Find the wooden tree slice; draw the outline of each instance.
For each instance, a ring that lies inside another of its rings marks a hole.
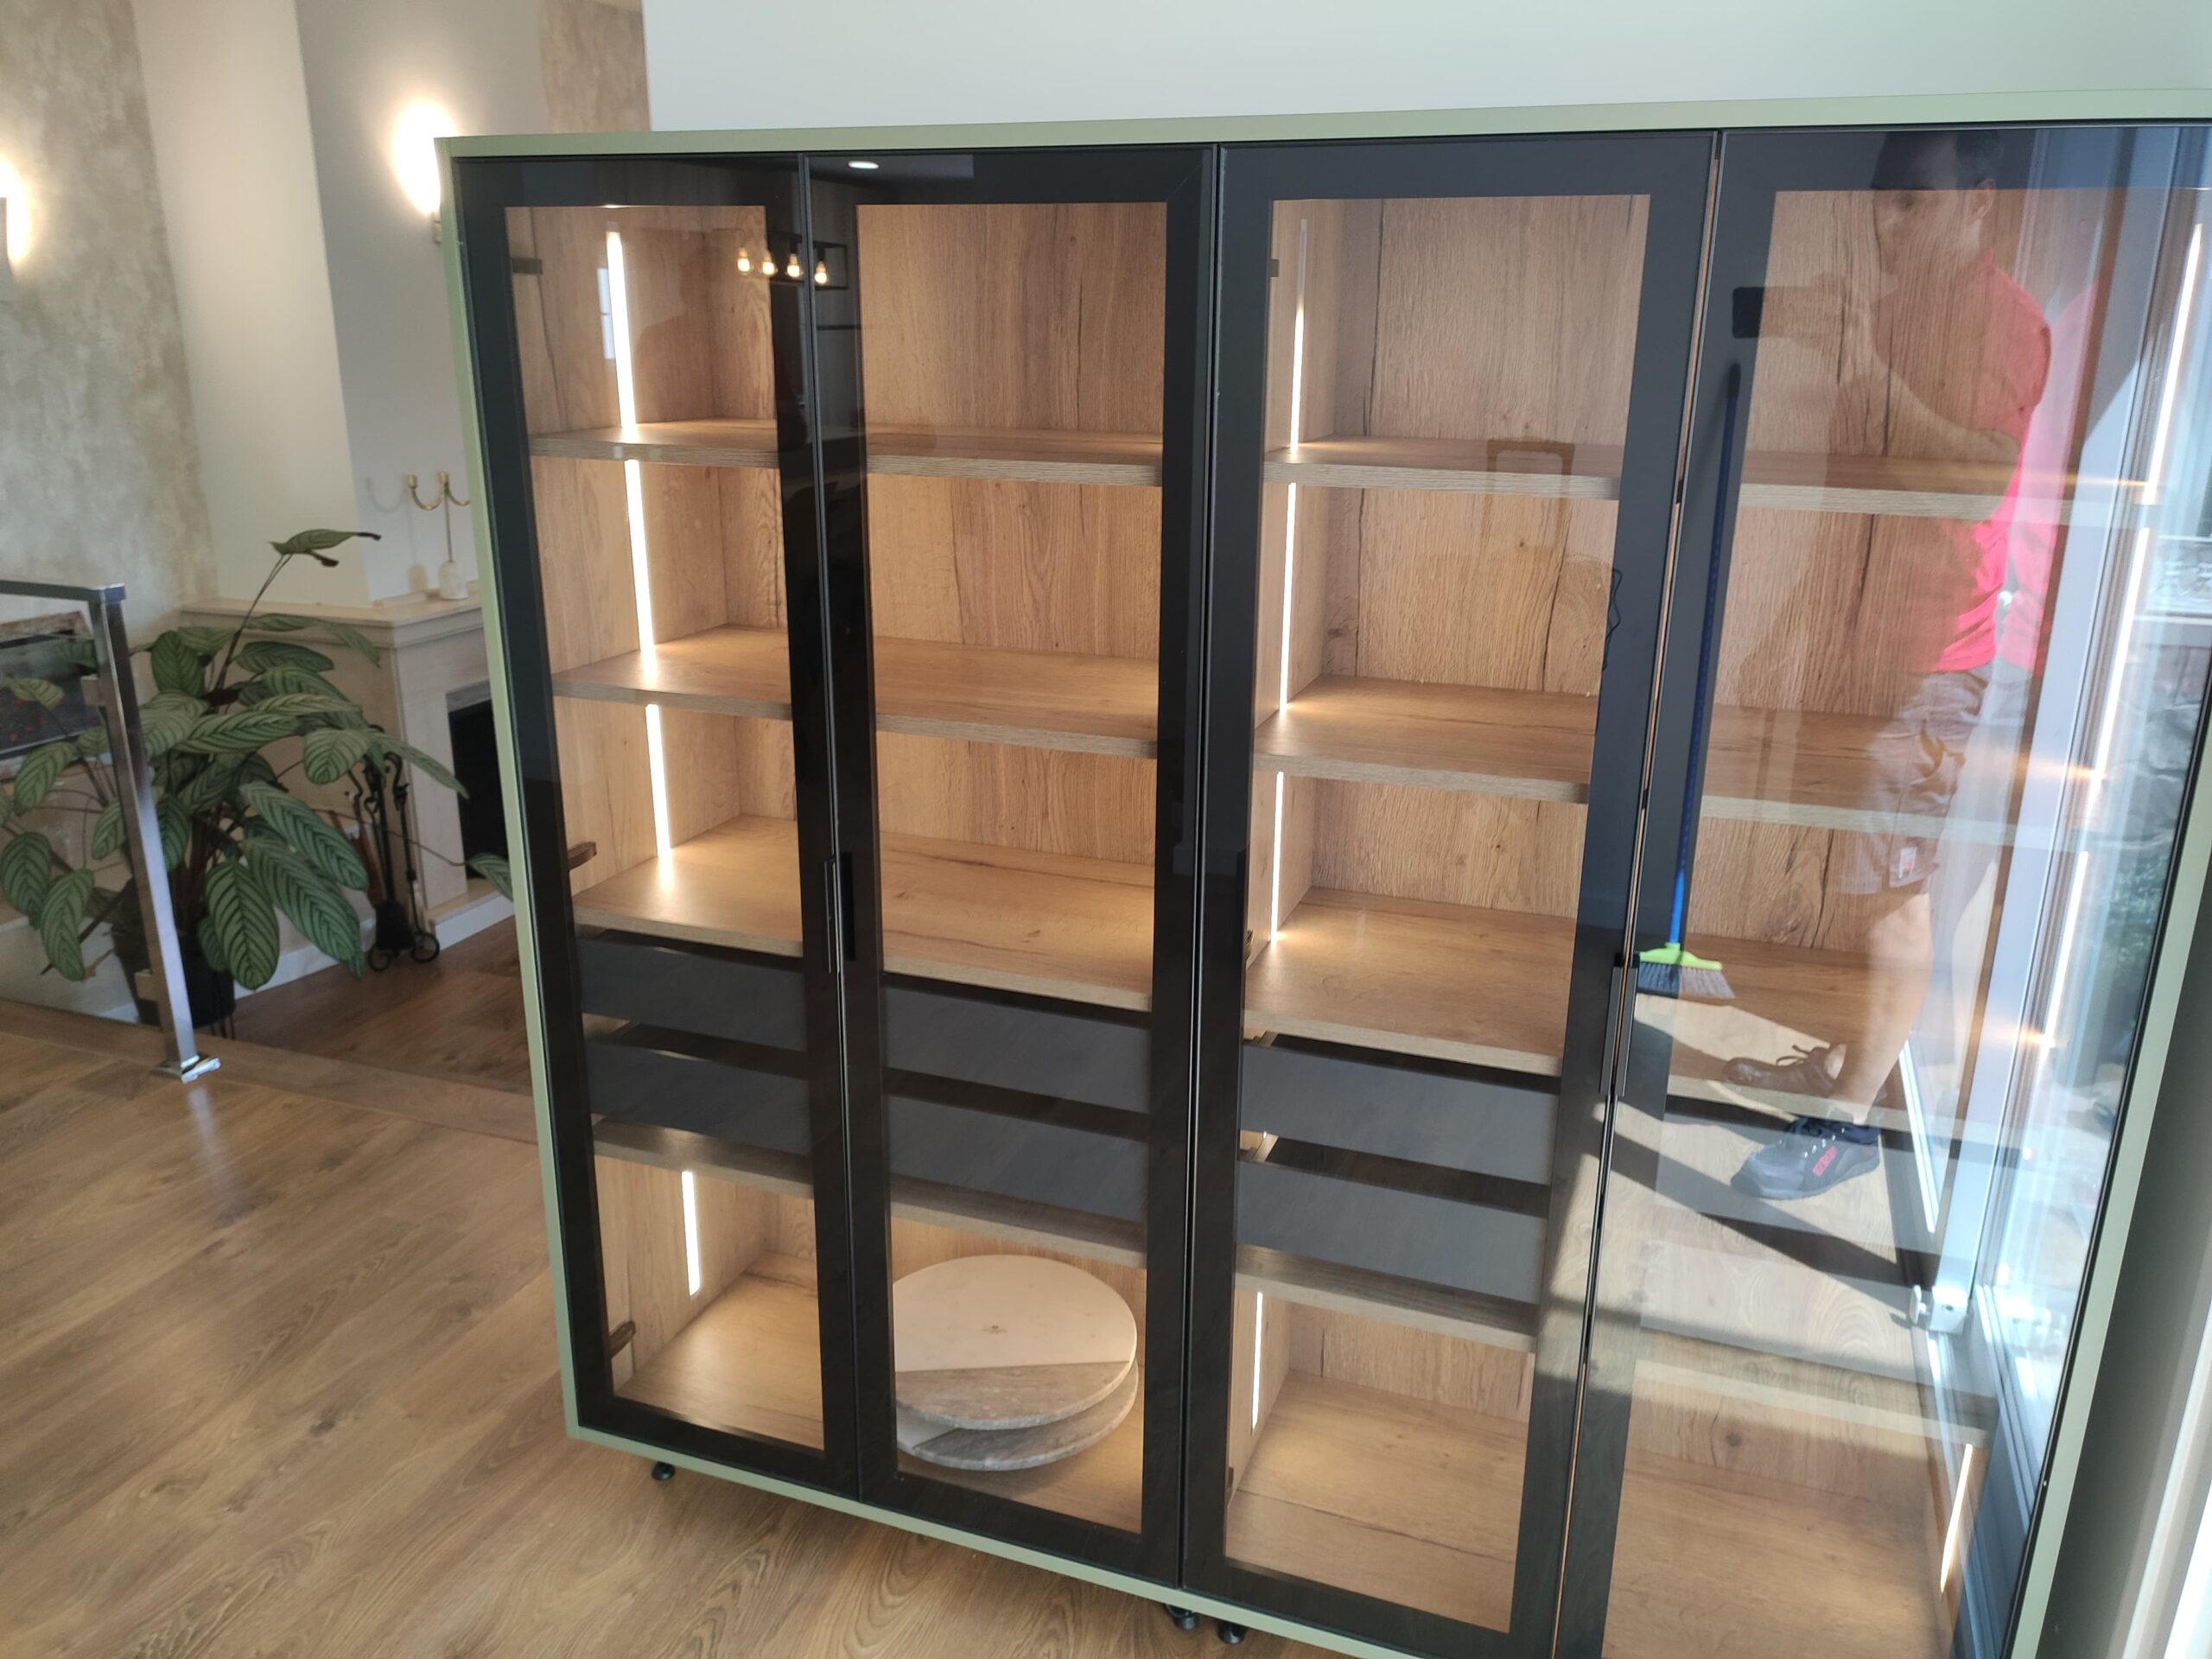
[[[1073,1415],[1052,1422],[1027,1427],[993,1430],[957,1429],[925,1421],[902,1408],[899,1414],[899,1440],[901,1449],[928,1463],[968,1471],[1007,1471],[1033,1468],[1072,1456],[1106,1440],[1128,1415],[1141,1391],[1141,1372],[1132,1364],[1109,1397]]]
[[[1133,1370],[1137,1342],[1134,1316],[1122,1299],[1103,1282],[1072,1266],[1029,1255],[1000,1255],[958,1258],[909,1274],[893,1287],[897,1397],[901,1412],[940,1427],[992,1432],[1032,1428],[1062,1421],[1109,1401]]]

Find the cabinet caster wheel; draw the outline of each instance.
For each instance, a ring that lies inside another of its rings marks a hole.
[[[1173,1624],[1179,1630],[1186,1631],[1194,1630],[1198,1623],[1198,1615],[1192,1610],[1170,1605],[1164,1605],[1163,1610]]]
[[[665,1483],[672,1480],[676,1473],[675,1466],[667,1461],[656,1461],[652,1469],[652,1478],[658,1483]]]
[[[1225,1621],[1217,1621],[1217,1637],[1224,1645],[1235,1645],[1242,1643],[1247,1633],[1245,1627]]]

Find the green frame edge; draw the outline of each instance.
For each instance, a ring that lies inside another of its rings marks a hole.
[[[575,133],[447,137],[436,141],[442,181],[441,231],[470,497],[482,502],[486,468],[453,187],[455,160],[824,151],[1230,143],[1690,130],[1910,125],[2212,121],[2212,90],[2177,88],[1689,102],[897,127]],[[2119,1281],[2212,854],[2212,745],[2197,756],[2121,1132],[2080,1302],[2071,1363],[2058,1404],[2046,1487],[2029,1540],[2011,1659],[2037,1659]],[[1171,1587],[582,1426],[578,1418],[552,1158],[550,1094],[543,1058],[543,1011],[534,974],[521,975],[565,1421],[572,1438],[969,1548],[1148,1600],[1174,1605],[1363,1659],[1403,1659],[1403,1652],[1174,1586]],[[514,888],[517,949],[524,963],[535,961],[537,928],[513,758],[513,716],[487,512],[472,514]]]

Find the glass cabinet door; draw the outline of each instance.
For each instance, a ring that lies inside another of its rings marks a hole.
[[[822,868],[831,850],[818,554],[811,510],[812,464],[800,391],[798,165],[792,162],[461,163],[462,224],[490,475],[499,618],[511,669],[579,1415],[588,1424],[813,1481],[851,1484],[851,1371],[835,966]]]
[[[849,968],[863,1492],[961,1526],[1173,1580],[1177,1567],[1193,914],[1187,713],[1199,658],[1192,643],[1211,156],[1199,149],[810,156],[810,298],[820,378],[842,836],[838,878]]]
[[[1628,897],[1649,693],[1692,336],[1710,143],[1696,136],[1240,149],[1225,163],[1203,1030],[1193,1326],[1191,1548],[1201,1586],[1371,1638],[1433,1652],[1535,1649],[1552,1628],[1573,1424],[1608,1031]]]
[[[1816,1649],[1836,1659],[2002,1653],[2134,1045],[2206,697],[2208,531],[2207,169],[2202,130],[2090,129],[1738,135],[1726,139],[1638,900],[1637,994],[1608,1184],[1561,1650],[1655,1656]]]

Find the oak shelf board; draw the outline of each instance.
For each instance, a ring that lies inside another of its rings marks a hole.
[[[1266,1032],[1547,1076],[1560,1072],[1573,929],[1573,919],[1314,888],[1288,914],[1273,941],[1256,940],[1245,974],[1243,1025],[1248,1033]],[[1835,1041],[1863,1009],[1872,988],[1868,960],[1855,954],[1758,942],[1691,937],[1690,949],[1722,963],[1735,997],[1715,1004],[1649,996],[1638,999],[1637,1018],[1674,1031],[1672,1091],[1707,1099],[1742,1100],[1745,1092],[1721,1081],[1726,1061],[1743,1053],[1770,1058],[1788,1053],[1794,1041]]]
[[[658,422],[532,435],[529,449],[533,455],[558,459],[629,461],[702,467],[774,468],[779,464],[776,425],[772,419],[714,418]]]
[[[865,433],[869,474],[1099,485],[1158,486],[1161,479],[1161,444],[1158,435],[1129,433],[870,425]]]
[[[1334,436],[1306,441],[1267,452],[1262,467],[1265,481],[1333,488],[1421,490],[1460,493],[1598,500],[1617,499],[1621,452],[1618,445],[1560,445],[1501,440],[1461,440],[1365,436]]]
[[[1154,435],[1129,433],[878,426],[867,431],[868,470],[870,474],[1073,484],[1158,486],[1161,477],[1160,440]],[[561,459],[624,461],[704,467],[772,468],[778,465],[777,432],[772,419],[709,419],[658,422],[534,435],[529,443],[532,454]]]
[[[1527,1427],[1512,1420],[1293,1370],[1265,1412],[1230,1500],[1226,1545],[1230,1558],[1502,1630],[1509,1621]]]
[[[1292,1370],[1266,1414],[1230,1498],[1226,1545],[1230,1558],[1503,1630],[1509,1621],[1528,1431],[1522,1421]],[[1770,1652],[1779,1630],[1841,1631],[1840,1649],[1940,1659],[1945,1623],[1928,1551],[1940,1541],[1940,1516],[1864,1497],[1681,1459],[1633,1445],[1628,1451],[1608,1653],[1666,1656]],[[1796,1585],[1785,1604],[1742,1596],[1747,1563],[1772,1559],[1780,1539],[1841,1565],[1808,1589]],[[1872,1582],[1893,1592],[1869,1599],[1862,1587]]]
[[[760,1258],[652,1356],[617,1390],[618,1395],[709,1427],[817,1448],[823,1446],[818,1307],[810,1262],[770,1253]]]
[[[1548,1076],[1560,1072],[1573,925],[1565,918],[1313,888],[1283,920],[1276,938],[1258,942],[1244,972],[1244,1028]]]
[[[1586,802],[1596,700],[1571,695],[1324,675],[1310,682],[1261,725],[1254,736],[1255,763],[1265,772],[1344,781],[1402,785],[1539,800]]]
[[[880,840],[885,967],[888,972],[1139,1011],[1150,1007],[1152,896],[1150,868],[1094,859],[886,833]],[[788,957],[801,955],[796,834],[789,820],[743,817],[726,822],[575,896],[576,922]]]
[[[1254,739],[1255,768],[1263,772],[1569,803],[1586,803],[1596,718],[1596,700],[1580,695],[1325,675],[1308,683],[1259,726]],[[2010,823],[1889,814],[1866,805],[1871,748],[1887,724],[1875,716],[1722,707],[1713,716],[1700,810],[1707,817],[1888,835],[1897,826],[1952,840],[2009,845],[2018,832]]]
[[[1349,435],[1313,439],[1267,452],[1262,472],[1267,481],[1348,489],[1396,489],[1591,500],[1618,499],[1622,453],[1619,445],[1489,439],[1473,440]],[[1789,512],[1948,518],[1978,524],[1997,512],[2012,480],[2010,469],[1986,463],[1754,450],[1745,457],[1738,505]],[[2076,487],[2117,492],[2131,505],[2142,496],[2141,485],[2131,480],[2080,480],[2069,475],[2024,480],[2023,493],[2047,503],[2037,511],[2066,523],[2075,517]]]
[[[950,642],[878,636],[873,644],[876,728],[894,733],[1026,747],[1151,758],[1156,755],[1157,665],[1144,659],[990,648]],[[782,721],[791,719],[787,642],[777,630],[723,626],[658,644],[651,656],[632,652],[556,674],[553,689],[558,696]]]

